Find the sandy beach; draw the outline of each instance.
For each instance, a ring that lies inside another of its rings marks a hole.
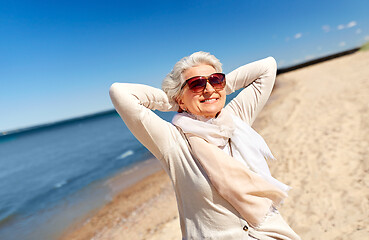
[[[268,103],[261,113],[253,126],[265,139],[277,160],[269,163],[273,176],[292,187],[288,198],[280,209],[283,216],[293,229],[304,239],[368,239],[369,233],[369,50],[352,54],[290,72],[278,75],[276,86]],[[122,240],[131,239],[164,240],[181,239],[176,202],[170,181],[162,169],[121,192],[108,204],[95,212],[88,219],[66,232],[60,240],[85,240],[89,239],[100,240]]]

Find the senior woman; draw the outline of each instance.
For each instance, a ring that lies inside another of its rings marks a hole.
[[[178,61],[162,83],[163,90],[144,85],[125,83],[114,83],[109,90],[113,104],[123,120],[134,135],[160,162],[172,181],[176,196],[183,239],[300,239],[284,220],[276,209],[287,195],[288,187],[271,176],[265,159],[274,159],[264,140],[250,127],[269,97],[275,81],[276,69],[275,60],[271,57],[254,62],[240,67],[225,76],[222,72],[221,64],[215,56],[205,52],[197,52]],[[169,111],[178,111],[171,123],[162,119],[150,110]],[[225,107],[226,95],[244,87],[244,89]]]

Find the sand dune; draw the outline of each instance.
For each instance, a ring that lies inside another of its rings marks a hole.
[[[274,176],[293,187],[288,198],[280,211],[292,228],[304,239],[367,239],[369,235],[369,83],[369,51],[346,56],[277,76],[276,87],[268,104],[257,119],[254,127],[265,139],[278,160],[270,163],[271,170]],[[162,171],[147,178],[119,195],[109,204],[99,211],[81,227],[66,234],[63,239],[109,239],[113,240],[132,239],[168,240],[181,238],[175,199],[168,177]]]

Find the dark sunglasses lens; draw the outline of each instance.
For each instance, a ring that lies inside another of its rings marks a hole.
[[[199,78],[195,78],[188,81],[188,85],[190,89],[194,92],[199,92],[203,91],[205,87],[207,82],[206,78],[202,77],[197,77]]]
[[[225,82],[225,78],[223,74],[211,74],[213,75],[209,76],[209,83],[215,88],[220,89],[224,88]]]

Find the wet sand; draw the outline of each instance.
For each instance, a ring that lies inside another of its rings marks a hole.
[[[292,228],[304,239],[367,239],[369,233],[369,50],[342,57],[277,76],[276,87],[267,105],[261,113],[253,126],[264,138],[278,160],[270,163],[271,171],[275,177],[293,187],[280,211]],[[112,201],[83,223],[66,232],[62,239],[89,239],[100,240],[147,239],[152,240],[163,239],[168,240],[181,238],[175,197],[169,179],[163,171],[159,171],[118,194]]]

